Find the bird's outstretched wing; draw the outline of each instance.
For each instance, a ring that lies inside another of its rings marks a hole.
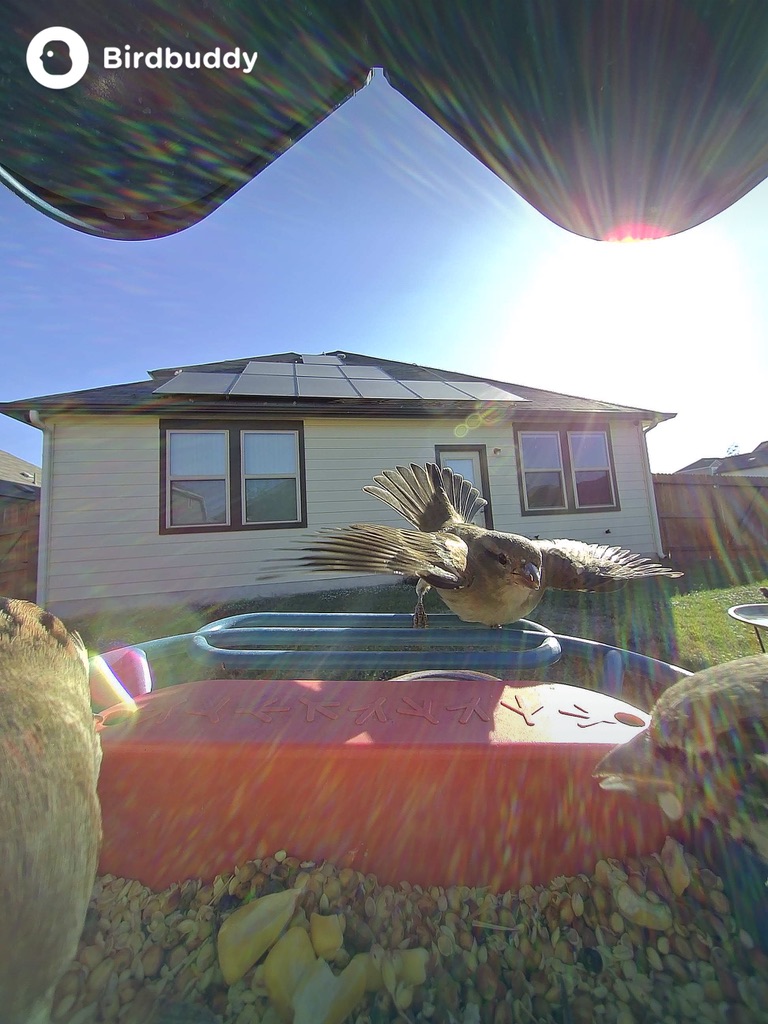
[[[651,576],[681,577],[683,573],[661,565],[628,550],[614,546],[600,545],[570,540],[539,540],[533,542],[542,553],[542,585],[556,589],[595,592],[617,590],[633,579]]]
[[[363,490],[382,500],[421,531],[431,532],[440,530],[459,523],[470,523],[476,514],[488,504],[480,495],[479,490],[459,474],[455,473],[448,467],[442,468],[433,463],[428,463],[425,467],[415,464],[386,471],[374,477],[374,484],[365,486]]]
[[[425,533],[371,524],[353,524],[349,526],[324,530],[308,540],[304,545],[302,554],[292,560],[293,565],[319,571],[339,571],[391,573],[417,577],[438,588],[457,589],[465,586],[472,580],[467,568],[467,546],[460,538],[447,534]]]

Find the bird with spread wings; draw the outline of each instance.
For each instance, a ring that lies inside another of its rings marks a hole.
[[[374,477],[374,483],[363,488],[403,516],[416,530],[408,530],[363,522],[323,531],[310,540],[293,563],[316,571],[343,571],[398,574],[418,579],[414,626],[427,626],[423,597],[433,587],[447,606],[462,620],[497,627],[529,615],[538,604],[547,588],[592,592],[617,590],[633,579],[651,576],[681,576],[678,572],[622,548],[570,540],[533,540],[517,535],[488,529],[471,522],[487,503],[475,486],[451,469],[431,463],[388,470]]]

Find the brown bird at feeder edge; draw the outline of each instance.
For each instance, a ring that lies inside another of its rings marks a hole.
[[[742,842],[768,865],[768,656],[760,654],[712,667],[680,680],[663,693],[652,709],[650,727],[606,755],[593,772],[603,789],[628,791],[643,799],[657,801],[667,816],[674,820],[687,816],[695,823],[704,818],[723,829],[727,835]]]
[[[0,894],[0,1020],[5,1024],[48,1024],[55,987],[77,950],[96,873],[101,833],[101,816],[96,787],[102,752],[91,711],[87,654],[78,633],[69,632],[59,620],[30,602],[0,598]]]
[[[474,486],[448,468],[429,463],[424,467],[414,464],[381,473],[363,490],[379,498],[416,527],[416,531],[362,523],[325,531],[309,541],[293,563],[312,570],[393,573],[418,578],[414,626],[427,626],[422,597],[433,586],[447,606],[462,620],[497,627],[527,616],[539,603],[547,588],[592,592],[618,590],[630,580],[650,576],[679,576],[683,575],[621,548],[567,540],[532,540],[522,536],[486,529],[470,522],[487,503]]]

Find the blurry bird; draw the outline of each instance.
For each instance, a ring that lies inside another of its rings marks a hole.
[[[695,823],[704,817],[733,838],[741,841],[768,865],[768,656],[761,654],[715,666],[681,680],[664,692],[652,709],[650,726],[626,743],[613,749],[597,764],[594,774],[603,789],[628,791],[643,799],[656,800],[668,818],[675,820],[687,816]]]
[[[763,597],[768,598],[768,588],[764,587],[759,587],[760,591]]]
[[[416,527],[415,531],[370,524],[355,524],[322,532],[311,541],[294,563],[314,570],[395,573],[418,578],[414,626],[426,626],[423,596],[433,586],[447,606],[462,620],[498,627],[526,616],[537,606],[547,588],[594,592],[620,589],[628,580],[649,576],[678,576],[683,575],[621,548],[566,540],[531,540],[522,536],[486,529],[470,522],[487,503],[474,486],[449,468],[430,463],[424,467],[414,464],[379,474],[363,490],[379,498]]]
[[[30,602],[0,598],[0,892],[2,896],[0,915],[0,1018],[4,1024],[48,1024],[56,984],[75,956],[95,878],[101,834],[101,819],[96,787],[102,752],[90,705],[87,656],[82,640],[52,615]]]

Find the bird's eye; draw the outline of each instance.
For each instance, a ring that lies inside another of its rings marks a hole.
[[[507,555],[500,551],[497,556],[498,562],[505,567],[508,563],[508,559]]]

